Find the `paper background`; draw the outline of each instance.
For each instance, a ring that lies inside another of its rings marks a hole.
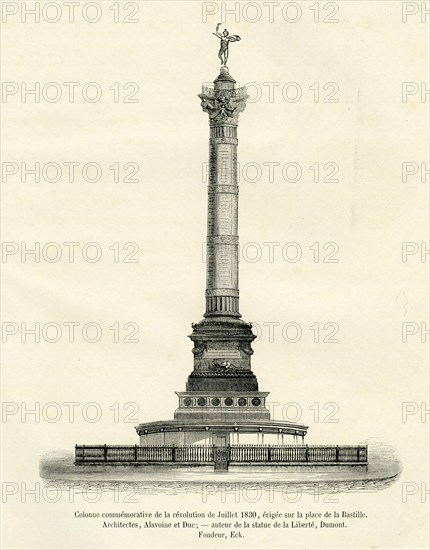
[[[402,162],[426,162],[428,109],[418,93],[402,103],[402,82],[426,82],[428,29],[418,14],[402,23],[402,2],[339,2],[338,24],[314,23],[311,3],[301,2],[302,16],[296,24],[286,22],[279,13],[271,23],[266,10],[258,23],[248,22],[240,10],[237,22],[228,14],[225,26],[243,40],[230,46],[229,70],[241,86],[253,82],[263,97],[248,104],[239,121],[239,163],[262,166],[261,182],[240,181],[240,244],[256,242],[263,255],[257,262],[243,260],[240,265],[241,311],[244,319],[264,327],[260,340],[254,344],[253,368],[262,391],[271,391],[270,400],[281,406],[296,401],[304,411],[300,421],[310,426],[307,443],[358,443],[373,438],[389,442],[400,454],[404,470],[401,479],[382,492],[340,495],[342,509],[364,509],[370,518],[345,530],[304,533],[255,530],[242,541],[198,540],[193,532],[119,531],[96,529],[72,516],[84,504],[21,502],[21,495],[11,496],[3,509],[4,548],[424,548],[428,543],[428,521],[422,488],[428,473],[428,422],[421,422],[421,404],[428,401],[427,347],[418,334],[402,343],[402,322],[427,323],[426,265],[417,254],[402,263],[402,242],[425,242],[427,227],[427,183],[421,183],[419,174],[402,183]],[[72,451],[75,443],[137,444],[133,423],[113,422],[112,403],[137,402],[139,422],[171,418],[192,366],[190,323],[200,320],[204,306],[205,265],[201,254],[206,232],[206,192],[202,164],[208,161],[208,124],[197,97],[203,84],[218,76],[218,40],[212,36],[222,11],[203,19],[201,2],[139,2],[138,24],[113,23],[112,2],[101,2],[102,20],[90,25],[78,13],[74,24],[64,18],[57,23],[20,21],[18,13],[3,24],[2,80],[16,83],[80,82],[76,102],[21,101],[18,93],[3,103],[3,161],[32,163],[98,162],[104,171],[97,183],[62,178],[59,182],[21,182],[17,174],[3,183],[3,241],[19,243],[76,242],[96,242],[103,248],[103,259],[91,265],[79,255],[75,262],[20,261],[18,253],[3,263],[3,321],[19,323],[97,322],[104,330],[100,341],[91,345],[79,337],[71,345],[64,334],[59,343],[21,343],[19,333],[3,346],[3,400],[23,408],[55,401],[64,413],[57,423],[12,414],[3,425],[3,481],[31,486],[38,482],[38,458],[55,448]],[[287,509],[284,501],[250,503],[214,498],[204,505],[199,494],[158,495],[142,498],[138,509]],[[297,184],[283,181],[278,168],[274,183],[268,182],[267,162],[299,162],[304,174]],[[133,321],[140,327],[138,344],[114,343],[109,325]],[[335,321],[340,328],[338,344],[314,343],[310,325]],[[310,165],[335,161],[339,166],[339,183],[314,183]],[[303,336],[295,345],[284,341],[279,326],[271,343],[266,323],[300,323]],[[337,242],[339,263],[315,263],[309,246],[315,243]],[[139,263],[112,262],[112,243],[139,243]],[[112,83],[139,83],[138,103],[113,103]],[[112,182],[112,163],[137,162],[139,183]],[[338,83],[338,103],[314,103],[312,84]],[[337,423],[315,422],[313,405],[338,404]],[[104,95],[98,103],[85,102],[79,92],[87,81],[100,83]],[[304,254],[298,263],[286,263],[279,251],[289,242],[299,243]],[[296,104],[284,100],[280,92],[287,82],[298,82],[304,94]],[[97,401],[104,414],[95,424],[81,418],[82,405]],[[417,403],[420,412],[401,422],[403,402]],[[418,493],[402,503],[402,483],[417,483]],[[75,422],[69,422],[64,402],[79,402]],[[300,502],[301,508],[326,509],[310,499]],[[274,262],[269,261],[267,242],[277,242]],[[267,82],[279,83],[270,103]],[[110,500],[99,509],[115,509]]]

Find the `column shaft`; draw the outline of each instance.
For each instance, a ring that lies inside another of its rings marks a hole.
[[[206,297],[206,316],[220,315],[239,316],[239,306],[238,255],[239,249],[238,226],[237,149],[237,125],[230,123],[211,123],[210,130],[210,163],[208,194],[207,260]]]

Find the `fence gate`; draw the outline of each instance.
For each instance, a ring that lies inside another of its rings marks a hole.
[[[222,446],[224,447],[214,447],[214,470],[224,471],[228,471],[228,455],[229,451],[228,447]]]

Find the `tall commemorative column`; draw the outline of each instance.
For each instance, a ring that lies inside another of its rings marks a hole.
[[[203,320],[193,325],[193,332],[190,337],[194,343],[194,369],[187,381],[187,391],[258,391],[257,379],[251,370],[251,343],[255,337],[252,332],[250,324],[242,320],[239,309],[238,263],[239,259],[238,211],[237,158],[237,132],[239,113],[245,109],[247,96],[245,88],[238,88],[227,67],[222,66],[213,88],[204,85],[200,97],[203,111],[208,113],[210,130],[207,240],[206,309]]]
[[[225,315],[239,318],[238,253],[239,242],[238,231],[238,198],[237,171],[237,132],[239,112],[245,109],[247,96],[245,88],[235,89],[235,80],[230,76],[226,67],[222,67],[220,75],[214,82],[214,88],[204,88],[201,96],[203,110],[209,114],[210,130],[209,153],[208,217],[207,240],[207,264],[206,309],[205,317]]]

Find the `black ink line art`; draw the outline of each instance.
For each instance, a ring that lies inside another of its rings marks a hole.
[[[199,96],[202,109],[209,117],[209,177],[207,207],[206,276],[205,311],[202,320],[193,324],[190,338],[192,342],[193,368],[187,379],[185,391],[177,391],[178,405],[172,419],[141,423],[135,427],[139,439],[137,445],[75,445],[74,467],[81,472],[96,472],[98,467],[132,466],[144,475],[156,468],[177,472],[192,468],[194,472],[212,470],[233,476],[238,472],[299,472],[303,477],[314,472],[337,472],[340,477],[356,471],[361,484],[366,484],[369,462],[368,445],[306,445],[308,426],[294,422],[273,419],[266,402],[269,392],[260,390],[258,380],[250,365],[254,353],[252,346],[255,337],[251,324],[242,319],[239,303],[238,171],[237,160],[239,115],[245,110],[248,95],[245,87],[238,87],[227,66],[229,43],[241,39],[225,30],[221,34],[217,25],[215,35],[222,41],[219,56],[222,67],[212,86],[203,86]],[[375,482],[374,491],[380,487]]]

